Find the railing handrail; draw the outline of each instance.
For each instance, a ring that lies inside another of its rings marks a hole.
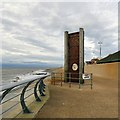
[[[27,78],[22,79],[22,80],[17,82],[11,83],[1,86],[0,87],[0,92],[4,91],[5,90],[19,86],[27,83],[32,81],[36,81],[35,80],[44,78],[50,75],[48,72],[46,75],[32,75],[26,76]]]
[[[46,91],[44,89],[46,85],[45,85],[43,81],[46,77],[50,76],[50,74],[51,73],[47,72],[44,74],[40,74],[36,75],[38,74],[34,75],[32,74],[24,76],[22,79],[19,80],[22,80],[15,83],[11,83],[3,86],[0,86],[0,92],[4,91],[3,92],[2,95],[0,97],[0,105],[2,105],[11,100],[19,96],[20,96],[20,101],[10,107],[9,107],[0,114],[1,115],[5,113],[11,109],[16,106],[20,103],[21,103],[21,105],[23,113],[31,113],[31,112],[28,108],[25,102],[25,98],[26,99],[32,95],[34,94],[35,100],[39,102],[41,101],[40,97],[39,98],[38,91],[40,95],[41,96],[45,96],[46,95],[42,92]],[[3,100],[7,94],[9,94],[14,88],[19,87],[20,85],[22,88],[20,94],[18,94],[7,99],[8,100],[3,101]],[[34,90],[33,93],[29,94],[30,95],[25,96],[25,93],[32,89]],[[32,88],[28,89],[28,87],[32,84],[36,85]],[[24,86],[21,86],[22,84]]]

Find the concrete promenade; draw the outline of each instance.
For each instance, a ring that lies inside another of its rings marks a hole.
[[[117,118],[118,116],[118,80],[116,79],[109,79],[97,77],[93,73],[93,87],[92,91],[90,85],[82,86],[81,90],[80,88],[79,90],[79,84],[77,83],[72,83],[70,88],[68,83],[64,83],[64,81],[62,87],[59,80],[55,82],[55,85],[51,85],[51,80],[52,79],[48,78],[44,81],[47,86],[46,93],[45,91],[46,97],[41,97],[42,101],[40,102],[36,102],[33,94],[26,102],[28,106],[28,108],[33,112],[30,114],[23,114],[21,110],[22,110],[20,104],[2,116],[4,118],[32,118],[30,119],[37,118]],[[59,68],[61,69],[55,69],[55,72],[62,72],[63,74],[63,69]],[[11,101],[10,102],[15,104],[15,103],[19,101],[19,98]],[[3,110],[4,109],[10,105],[9,102],[7,106],[3,106]],[[85,81],[85,85],[88,82],[90,81]],[[16,91],[18,94],[19,92]]]
[[[38,113],[36,116],[36,118],[117,118],[118,116],[118,85],[117,80],[113,80],[96,78],[94,76],[93,83],[93,88],[91,91],[90,86],[83,86],[82,89],[79,89],[79,87],[77,83],[72,83],[72,85],[70,89],[68,84],[63,84],[62,88],[58,82],[57,85],[53,85],[49,84],[50,97],[48,101]]]

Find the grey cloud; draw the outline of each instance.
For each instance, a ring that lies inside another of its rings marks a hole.
[[[24,54],[31,54],[30,51],[27,51],[21,48],[21,49],[17,47],[18,48],[12,47],[9,45],[4,45],[3,43],[2,48],[3,51],[6,50],[10,52],[13,52],[17,54],[17,53]],[[4,57],[4,56],[3,55],[3,57]]]
[[[84,3],[38,3],[32,6],[32,2],[30,5],[31,7],[29,7],[29,5],[22,4],[28,8],[29,12],[26,16],[20,16],[18,12],[18,14],[21,19],[17,19],[16,16],[17,16],[14,12],[9,15],[8,19],[4,19],[4,24],[2,25],[6,28],[4,28],[8,33],[10,29],[13,35],[14,34],[16,39],[20,40],[38,47],[41,47],[45,49],[47,54],[47,51],[53,51],[58,52],[58,53],[63,51],[63,46],[57,50],[57,46],[59,47],[59,45],[56,45],[56,47],[53,47],[52,43],[53,45],[54,44],[52,39],[48,40],[51,41],[51,45],[50,43],[45,42],[44,38],[40,38],[40,35],[49,37],[59,38],[58,41],[63,41],[63,34],[66,29],[70,32],[78,31],[79,27],[83,27],[85,31],[85,36],[91,41],[95,44],[94,54],[99,57],[99,48],[98,41],[103,41],[102,50],[102,55],[104,56],[108,54],[117,50],[116,45],[111,44],[115,41],[117,41],[117,36],[116,38],[113,34],[117,32],[117,26],[109,27],[116,22],[117,18],[117,13],[116,15],[117,9],[116,4],[110,3],[86,3],[82,2]],[[85,51],[87,55],[86,54],[86,58],[90,59],[93,55],[92,51],[91,51],[87,48]],[[29,22],[28,24],[25,22],[29,21],[33,24],[29,26]],[[13,18],[14,22],[9,20],[9,17]],[[38,28],[42,29],[39,33],[36,29]],[[57,62],[57,59],[53,57],[49,60],[55,59]],[[6,16],[7,16],[9,12],[8,13],[6,9]],[[63,59],[59,59],[58,55],[58,60],[62,60]],[[112,17],[112,21],[110,18],[108,17]],[[29,59],[29,55],[28,53],[28,57]],[[16,51],[19,52],[21,51]]]
[[[63,57],[59,56],[48,56],[50,57],[43,55],[38,55],[40,56],[34,55],[28,55],[30,54],[26,55],[12,55],[12,58],[11,56],[8,51],[8,54],[2,57],[2,62],[3,60],[6,64],[7,63],[9,58],[9,61],[14,61],[22,63],[23,62],[33,62],[31,61],[36,62],[34,61],[38,62],[45,61],[49,61],[53,63],[53,64],[56,63],[54,64],[58,63],[61,63],[62,65]]]
[[[8,19],[2,18],[2,24],[3,28],[7,31],[11,31],[16,28],[19,28],[19,25],[16,21],[12,21]]]
[[[3,11],[2,12],[2,17],[6,16],[15,20],[20,20],[21,18],[21,16],[20,15],[10,11],[6,10],[5,10]]]
[[[37,39],[39,40],[33,39],[35,38],[27,37],[20,36],[18,37],[14,37],[22,41],[24,41],[35,46],[40,47],[46,49],[44,50],[55,51],[56,53],[57,49],[53,47],[50,47],[52,46],[44,42],[45,41],[40,38]]]
[[[98,37],[102,38],[102,35],[104,38],[104,36],[107,32],[105,29],[105,27],[109,25],[109,19],[108,21],[103,19],[104,20],[99,20],[99,16],[102,16],[102,11],[101,14],[95,14],[95,15],[90,12],[89,11],[91,4],[85,3],[77,3],[79,4],[73,3],[65,3],[63,4],[63,3],[58,5],[58,10],[54,12],[56,12],[56,16],[54,16],[51,23],[47,25],[46,24],[46,23],[41,24],[47,29],[47,28],[54,32],[56,30],[61,30],[63,33],[64,29],[67,29],[71,31],[74,30],[75,22],[70,20],[69,18],[72,14],[72,20],[74,20],[75,16],[77,19],[78,16],[78,20],[80,20],[78,24],[77,23],[77,27],[80,27],[80,25],[83,25],[86,30],[86,35],[89,37],[95,37],[100,38]],[[41,21],[42,17],[38,20],[40,25]],[[72,29],[68,26],[72,26],[70,25],[73,24]],[[52,16],[51,14],[53,13],[49,12],[49,14],[47,14]],[[52,3],[49,3],[51,6],[52,9]],[[66,13],[69,13],[67,16]],[[67,24],[66,21],[69,21]],[[43,11],[42,11],[43,13],[45,12]],[[87,11],[88,9],[88,12],[85,11]],[[70,13],[69,11],[70,9]],[[77,17],[76,16],[77,13]],[[47,18],[46,16],[45,18]],[[90,20],[90,24],[89,22]],[[111,31],[107,31],[109,32]],[[89,9],[88,8],[89,6]],[[71,12],[72,10],[72,13]],[[104,14],[104,11],[103,12]],[[44,19],[44,16],[43,17]],[[68,27],[65,27],[66,26]]]
[[[17,23],[4,18],[2,18],[2,24],[5,25],[10,26],[14,26],[19,25]]]

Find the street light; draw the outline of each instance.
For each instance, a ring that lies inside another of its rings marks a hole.
[[[99,41],[98,43],[100,46],[100,59],[101,57],[101,49],[102,41]]]

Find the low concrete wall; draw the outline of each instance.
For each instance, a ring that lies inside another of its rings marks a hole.
[[[93,73],[93,76],[103,78],[105,79],[118,80],[118,67],[120,64],[120,62],[116,62],[112,63],[108,63],[102,64],[97,64],[85,65],[85,73]]]

